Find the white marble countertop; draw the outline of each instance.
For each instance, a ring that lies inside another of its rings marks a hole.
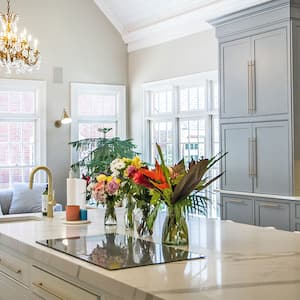
[[[122,299],[153,299],[220,300],[261,300],[276,299],[296,300],[300,299],[300,234],[272,229],[240,224],[228,221],[223,221],[198,217],[189,217],[190,242],[189,249],[206,255],[206,259],[180,262],[127,269],[115,271],[109,271],[80,260],[36,244],[35,240],[83,235],[92,235],[106,232],[103,225],[103,210],[89,210],[90,225],[66,225],[62,223],[62,213],[56,213],[53,219],[44,217],[42,221],[32,221],[0,224],[0,243],[19,251],[28,256],[49,265],[53,268],[86,283],[90,286],[98,288],[112,295],[118,296]],[[117,232],[124,233],[123,222],[119,219]],[[160,229],[164,218],[160,218],[156,224],[156,228]],[[154,234],[153,240],[159,242],[159,234]]]

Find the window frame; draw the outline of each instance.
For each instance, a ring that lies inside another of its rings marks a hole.
[[[71,140],[74,141],[78,140],[79,132],[79,126],[80,122],[94,123],[95,122],[117,122],[116,135],[122,139],[127,139],[127,108],[126,89],[125,85],[112,85],[93,83],[84,83],[70,82],[71,104],[71,114],[72,118],[71,131]],[[95,92],[95,93],[100,92],[100,93],[107,92],[114,92],[118,94],[117,108],[117,112],[116,116],[103,116],[103,117],[87,115],[82,116],[78,115],[78,97],[82,91]],[[73,163],[78,160],[78,153],[72,148],[71,155],[71,162]]]
[[[47,120],[46,113],[47,86],[46,81],[32,80],[10,79],[0,79],[0,91],[3,86],[3,90],[12,91],[19,91],[34,90],[36,99],[35,100],[35,113],[31,114],[25,113],[4,113],[0,112],[0,117],[1,121],[17,121],[21,122],[26,121],[34,121],[35,125],[35,164],[31,166],[32,165],[19,165],[20,168],[27,167],[34,167],[37,165],[46,165],[47,159],[47,149],[46,144],[47,140],[46,133],[46,124]],[[8,166],[0,166],[0,169],[8,169],[18,167],[18,164]],[[9,182],[9,188],[11,188],[13,182]],[[43,177],[39,176],[40,180]]]
[[[211,71],[164,80],[146,83],[143,84],[143,115],[145,122],[143,122],[143,131],[144,135],[142,148],[143,158],[150,163],[153,163],[154,159],[151,155],[151,121],[162,121],[171,120],[173,123],[173,163],[177,162],[181,159],[180,154],[180,127],[179,129],[180,120],[204,119],[205,123],[205,156],[210,157],[214,153],[213,144],[213,118],[219,114],[219,110],[218,107],[214,107],[213,84],[214,81],[218,82],[218,75],[217,71]],[[198,110],[187,112],[180,111],[179,106],[179,94],[181,88],[188,88],[201,85],[204,81],[205,85],[205,110]],[[153,91],[165,90],[168,89],[172,89],[173,104],[173,109],[171,113],[154,115],[151,115],[151,105],[150,96]]]

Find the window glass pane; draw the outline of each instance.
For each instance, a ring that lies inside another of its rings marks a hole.
[[[186,163],[192,159],[197,160],[204,156],[205,156],[205,120],[202,119],[198,120],[181,120],[179,123],[180,136],[179,140],[179,144],[180,158],[183,157]]]
[[[78,115],[85,116],[89,115],[92,116],[115,116],[117,113],[117,98],[118,100],[117,94],[82,94],[78,96]]]
[[[35,111],[35,95],[33,91],[0,91],[0,113],[16,113],[33,114]]]
[[[180,88],[179,93],[179,111],[184,112],[190,111],[205,110],[206,104],[205,106],[206,100],[206,86],[203,82],[203,84],[197,87],[185,88]]]
[[[1,153],[0,160],[0,166],[13,166],[18,165],[22,166],[27,165],[32,165],[36,162],[34,161],[35,153],[35,121],[22,121],[16,122],[0,122],[0,149]]]
[[[213,109],[217,110],[219,106],[218,97],[218,81],[213,81],[212,88],[213,88],[212,93],[212,99],[213,105]]]
[[[166,90],[168,91],[156,91],[150,92],[151,110],[151,114],[155,115],[160,114],[171,113],[173,110],[172,91]]]
[[[162,150],[165,160],[166,164],[170,164],[169,165],[173,163],[173,139],[172,134],[173,130],[172,122],[170,121],[154,121],[156,122],[151,122],[151,139],[152,137],[151,146],[151,163],[153,162],[154,158],[158,158],[157,154],[156,143],[157,143],[161,146]]]
[[[116,122],[107,123],[101,122],[95,122],[97,123],[91,122],[80,122],[79,125],[79,140],[87,138],[92,138],[103,137],[103,135],[99,130],[99,129],[108,128],[112,128],[112,130],[107,133],[105,137],[111,138],[115,136],[116,136],[116,126],[117,126]]]
[[[180,88],[179,97],[179,106],[180,111],[188,111],[189,105],[189,100],[188,102],[189,97],[188,90],[187,88],[182,88],[181,90]]]

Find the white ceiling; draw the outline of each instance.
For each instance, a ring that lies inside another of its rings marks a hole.
[[[98,6],[120,33],[125,43],[128,43],[128,52],[158,44],[198,32],[211,28],[206,21],[210,19],[268,1],[271,0],[94,0]]]

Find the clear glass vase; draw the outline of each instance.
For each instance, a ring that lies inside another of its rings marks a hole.
[[[107,226],[113,226],[117,225],[117,221],[115,208],[114,203],[115,205],[114,201],[108,200],[106,203],[106,207],[104,219],[104,225]]]
[[[125,224],[125,228],[128,229],[133,229],[134,225],[134,214],[135,202],[131,195],[128,195],[127,198],[125,210],[124,220]]]
[[[168,212],[164,222],[162,234],[162,243],[170,245],[178,245],[176,246],[183,245],[187,245],[189,240],[188,233],[188,229],[185,216],[183,210],[179,207],[171,206],[169,207],[168,208]]]
[[[143,206],[140,210],[139,208],[138,221],[138,223],[136,228],[137,232],[140,237],[145,237],[152,236],[153,232],[152,229],[149,229],[147,222],[150,212],[150,205],[151,204]]]

